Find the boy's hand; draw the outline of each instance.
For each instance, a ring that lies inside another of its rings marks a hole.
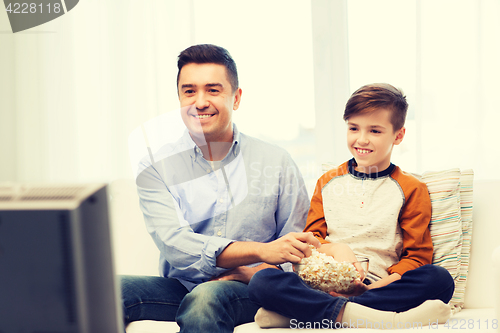
[[[335,260],[339,262],[350,262],[354,263],[355,268],[360,274],[360,280],[363,281],[367,274],[360,263],[357,262],[358,260],[355,255],[351,248],[347,244],[341,243],[330,243],[328,244],[323,244],[318,250],[318,251],[334,257]]]
[[[222,274],[215,278],[210,279],[213,281],[239,281],[248,284],[251,278],[255,273],[257,270],[255,267],[239,266],[226,272]]]
[[[324,253],[333,257],[336,261],[341,262],[356,262],[357,258],[352,250],[347,244],[341,243],[331,243],[327,244],[323,244],[317,251]]]
[[[375,282],[370,284],[371,285],[366,285],[360,281],[356,281],[355,284],[356,283],[355,287],[352,293],[348,294],[343,294],[332,292],[329,293],[330,295],[335,296],[341,296],[345,297],[354,296],[358,296],[370,289],[380,288],[400,279],[401,279],[401,274],[400,276],[398,273],[394,273],[390,275]]]
[[[366,285],[360,281],[355,281],[355,286],[352,292],[348,294],[344,294],[333,292],[333,291],[329,293],[331,295],[337,297],[341,296],[347,298],[351,296],[358,296],[362,294],[368,290],[369,289],[367,285]]]
[[[359,262],[355,262],[354,265],[356,269],[360,274],[360,280],[363,281],[364,281],[365,278],[367,273],[363,268],[361,264]]]

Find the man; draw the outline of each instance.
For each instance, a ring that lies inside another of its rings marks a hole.
[[[304,227],[309,205],[308,199],[300,172],[285,150],[240,133],[232,121],[232,111],[238,109],[242,94],[234,61],[225,49],[212,45],[195,45],[179,54],[177,83],[182,119],[188,131],[175,143],[166,145],[142,161],[137,181],[139,197],[147,228],[160,251],[160,277],[141,277],[123,276],[122,281],[123,304],[126,323],[137,320],[149,320],[177,321],[182,332],[232,332],[236,325],[252,321],[258,307],[248,299],[247,284],[255,272],[266,268],[287,269],[286,262],[296,262],[310,254],[309,243],[319,247],[319,242],[310,233],[301,233]]]

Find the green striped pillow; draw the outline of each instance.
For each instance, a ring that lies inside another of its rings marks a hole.
[[[461,209],[462,231],[462,246],[460,271],[459,275],[455,281],[455,292],[450,303],[453,307],[454,312],[457,312],[461,310],[464,304],[464,300],[466,284],[468,272],[472,233],[472,222],[473,200],[473,177],[474,175],[473,170],[466,170],[461,172],[460,185],[460,199]]]
[[[434,172],[425,172],[422,176],[422,181],[426,183],[430,196],[432,207],[432,215],[429,227],[434,247],[433,264],[446,268],[456,281],[460,273],[462,242],[462,230],[460,200],[460,179],[461,173],[459,169],[451,169],[449,170]]]
[[[472,208],[473,170],[468,170],[461,172],[459,168],[435,172],[425,172],[420,179],[427,184],[432,206],[432,215],[430,225],[430,229],[434,247],[433,264],[441,266],[447,269],[455,280],[455,292],[449,304],[455,314],[463,308],[470,252],[472,229]]]

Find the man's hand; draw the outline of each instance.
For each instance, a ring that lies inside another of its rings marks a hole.
[[[309,244],[319,248],[322,244],[314,237],[312,233],[288,233],[288,234],[268,243],[262,243],[260,247],[260,256],[263,262],[274,265],[287,262],[298,263],[303,258],[311,255],[311,249],[309,248]]]

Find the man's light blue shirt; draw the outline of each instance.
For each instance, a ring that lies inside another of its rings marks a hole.
[[[309,201],[302,177],[295,163],[284,149],[240,133],[233,124],[234,132],[232,146],[224,159],[215,168],[204,158],[200,149],[194,142],[187,131],[177,142],[165,145],[155,153],[141,161],[137,182],[141,208],[144,214],[147,229],[160,251],[160,275],[178,279],[190,290],[196,285],[219,275],[228,270],[216,266],[216,257],[233,241],[270,242],[290,232],[301,232],[304,228],[309,207]]]

